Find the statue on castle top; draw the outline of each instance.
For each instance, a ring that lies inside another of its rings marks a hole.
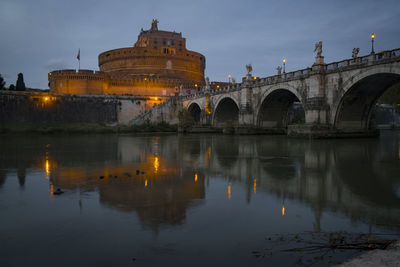
[[[152,22],[151,27],[151,31],[158,31],[158,22],[160,22],[156,19],[153,19]]]
[[[281,75],[282,68],[283,67],[279,66],[275,69],[277,69],[277,75]]]
[[[246,65],[247,75],[251,75],[251,73],[253,69],[252,70],[252,65],[250,64],[248,64]]]
[[[315,46],[314,52],[317,52],[317,57],[321,57],[322,51],[322,41],[320,41],[316,43]]]
[[[355,59],[359,56],[358,55],[360,48],[353,48],[352,53],[352,58]]]

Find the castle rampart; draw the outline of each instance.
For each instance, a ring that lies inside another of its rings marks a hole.
[[[181,33],[162,31],[158,31],[157,22],[153,21],[152,28],[139,34],[137,42],[132,47],[115,49],[101,53],[98,58],[100,71],[84,70],[58,70],[50,72],[48,76],[50,91],[56,94],[80,94],[85,95],[96,94],[151,96],[167,97],[176,95],[186,88],[199,88],[204,82],[205,57],[199,53],[186,49],[186,42]]]

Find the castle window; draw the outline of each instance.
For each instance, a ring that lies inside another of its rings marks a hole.
[[[163,45],[166,45],[166,39],[163,39]]]
[[[174,40],[171,40],[171,45],[174,46],[175,45]]]
[[[172,63],[169,59],[166,64],[166,69],[172,69]]]
[[[182,41],[179,41],[179,46],[182,46]]]
[[[164,47],[163,49],[162,47],[162,52],[165,54],[175,54],[175,49],[171,48]]]

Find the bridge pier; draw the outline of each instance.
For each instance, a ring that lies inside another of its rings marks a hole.
[[[211,114],[207,113],[207,111],[206,110],[202,110],[200,117],[200,124],[203,125],[211,125],[212,121]]]
[[[252,88],[248,86],[243,89],[240,95],[239,114],[238,122],[239,126],[245,126],[254,125],[254,117],[252,101],[252,92],[253,92]],[[247,80],[244,85],[248,85]]]

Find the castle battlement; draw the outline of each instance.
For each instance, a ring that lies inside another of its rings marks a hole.
[[[169,96],[177,94],[177,88],[185,88],[203,84],[204,80],[205,58],[202,54],[186,49],[186,39],[182,37],[182,33],[171,32],[158,30],[157,20],[153,20],[151,29],[145,31],[142,29],[135,44],[131,47],[121,48],[105,51],[98,56],[99,66],[100,71],[86,70],[75,70],[71,69],[51,71],[48,75],[49,84],[51,92],[59,94],[123,94],[142,95]]]

